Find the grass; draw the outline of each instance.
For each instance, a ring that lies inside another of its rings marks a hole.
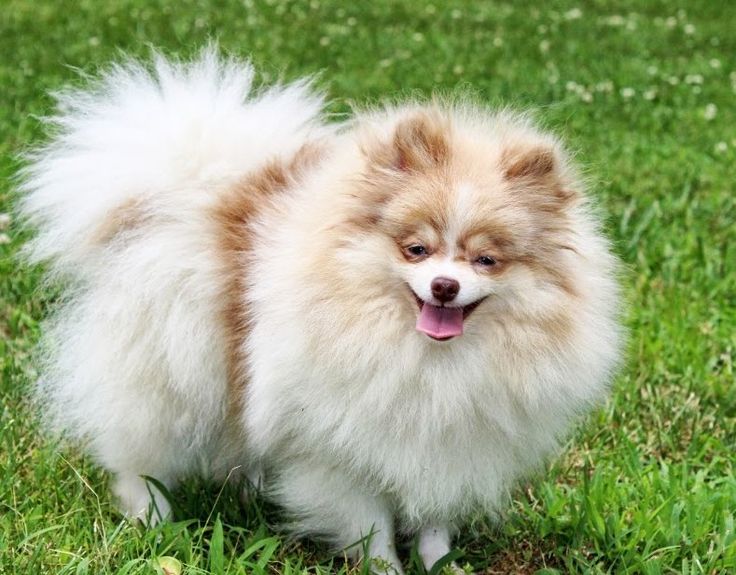
[[[538,109],[546,124],[565,137],[579,153],[607,219],[607,228],[627,269],[629,352],[609,402],[584,422],[549,471],[518,490],[502,524],[476,519],[459,537],[460,562],[487,573],[736,573],[734,448],[736,444],[736,390],[733,367],[736,350],[736,217],[733,166],[736,161],[736,4],[724,1],[553,1],[526,7],[514,2],[394,2],[280,1],[4,0],[0,22],[0,214],[12,214],[14,198],[12,176],[20,165],[14,155],[43,138],[37,116],[49,112],[49,91],[78,78],[76,68],[90,72],[124,52],[146,56],[152,44],[169,53],[187,55],[214,36],[229,53],[252,56],[267,80],[319,72],[337,111],[383,97],[469,89],[486,102]],[[0,218],[0,573],[132,574],[162,572],[159,557],[176,558],[188,573],[293,573],[362,572],[329,555],[318,543],[289,541],[270,528],[279,512],[258,498],[243,508],[231,490],[192,481],[176,494],[184,520],[146,531],[124,521],[114,510],[104,475],[76,451],[60,450],[40,433],[27,397],[34,375],[31,352],[53,295],[40,288],[40,270],[20,267],[16,257],[27,235],[12,218]],[[422,574],[414,552],[407,551],[409,568]]]

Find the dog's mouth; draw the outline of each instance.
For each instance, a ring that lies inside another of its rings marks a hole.
[[[412,294],[419,309],[419,314],[416,325],[417,330],[438,341],[447,341],[463,333],[464,322],[486,297],[481,298],[465,306],[460,307],[442,306],[437,306],[427,303],[411,290]]]

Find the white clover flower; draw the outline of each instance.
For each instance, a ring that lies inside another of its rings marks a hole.
[[[10,226],[11,221],[11,217],[9,213],[0,213],[0,230],[3,230]]]
[[[462,16],[462,11],[458,9],[453,9],[451,13],[451,17],[456,20],[461,18]]]
[[[685,83],[695,85],[700,85],[702,84],[704,79],[702,75],[700,74],[690,74],[685,76]]]
[[[326,46],[330,44],[330,38],[327,36],[322,36],[319,41],[320,45],[322,46]]]
[[[645,100],[651,101],[655,99],[658,93],[656,88],[650,88],[643,93],[643,96]]]
[[[551,45],[550,41],[545,39],[540,42],[539,47],[540,51],[543,53],[547,53],[549,50]]]
[[[680,79],[676,76],[670,76],[667,78],[667,82],[671,85],[674,86],[679,84],[680,83]]]
[[[709,121],[715,119],[717,112],[717,107],[714,103],[710,103],[706,105],[703,114],[704,118]]]
[[[612,92],[614,87],[612,80],[604,80],[606,81],[599,82],[595,85],[594,89],[599,92]]]
[[[718,58],[714,58],[709,61],[709,63],[710,67],[714,69],[719,69],[721,66],[721,62]]]
[[[464,68],[462,65],[458,64],[456,64],[453,68],[453,73],[456,75],[462,75],[464,72]]]
[[[677,24],[677,20],[675,17],[671,16],[665,20],[665,25],[669,28],[674,28]]]
[[[617,27],[625,25],[626,21],[624,17],[620,15],[611,15],[604,20],[605,23],[610,26]]]
[[[693,35],[695,32],[695,26],[691,24],[686,24],[683,29],[686,35]]]
[[[581,95],[580,96],[581,100],[586,103],[590,103],[593,101],[593,97],[592,93],[586,90],[579,94]]]
[[[636,93],[634,89],[630,87],[625,87],[620,90],[621,96],[625,99],[629,99],[635,96],[635,92]]]
[[[719,141],[714,147],[715,151],[718,153],[724,153],[726,152],[728,148],[728,144],[724,141]]]
[[[567,20],[573,20],[580,19],[582,16],[582,11],[578,8],[574,8],[564,13],[564,18]]]
[[[496,36],[493,40],[493,45],[496,47],[501,47],[503,44],[503,40],[500,36]]]
[[[657,74],[658,73],[658,69],[656,66],[652,65],[650,65],[649,67],[648,65],[647,72],[648,74],[653,76]]]
[[[10,237],[6,234],[4,233],[0,233],[0,245],[2,245],[9,244],[11,240],[10,241]]]

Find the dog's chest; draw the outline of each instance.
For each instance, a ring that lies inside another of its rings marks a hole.
[[[519,414],[501,382],[480,365],[469,365],[451,356],[430,361],[393,357],[358,377],[353,373],[344,378],[319,374],[315,387],[324,387],[320,404],[311,402],[307,408],[314,431],[338,451],[349,452],[352,458],[389,461],[402,460],[423,469],[437,464],[446,465],[437,458],[447,460],[472,456],[473,452],[514,436],[519,422]]]

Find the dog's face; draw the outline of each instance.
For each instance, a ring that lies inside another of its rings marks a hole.
[[[467,181],[451,186],[447,185],[422,193],[416,189],[389,203],[385,212],[385,228],[396,246],[395,262],[396,270],[416,303],[418,314],[416,328],[436,340],[446,340],[462,334],[465,321],[481,304],[484,300],[499,290],[504,272],[510,261],[508,253],[514,238],[498,220],[487,221],[479,215],[477,208],[483,204],[483,192]]]
[[[447,118],[430,110],[420,112],[398,123],[390,143],[375,150],[370,163],[371,174],[364,181],[370,186],[371,218],[391,249],[391,273],[397,276],[388,285],[398,285],[398,296],[416,317],[416,329],[435,340],[445,341],[461,335],[469,321],[483,321],[483,316],[513,312],[530,302],[542,303],[572,290],[566,268],[567,210],[577,194],[565,186],[554,141],[525,132],[473,137],[452,125]]]

